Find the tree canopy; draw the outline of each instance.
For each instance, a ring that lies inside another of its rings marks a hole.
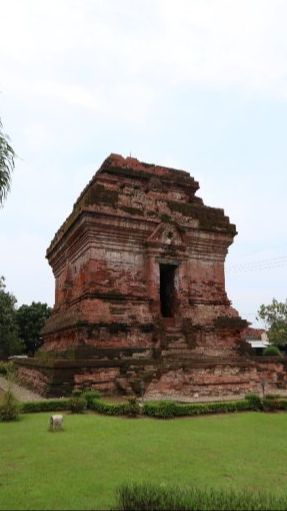
[[[14,295],[6,291],[5,281],[4,277],[0,277],[0,356],[5,358],[10,356],[22,353],[24,350],[24,345],[19,341],[18,334],[18,330],[16,320],[16,305],[17,301]]]
[[[268,336],[270,343],[278,346],[282,346],[287,345],[287,299],[284,304],[284,302],[279,302],[274,298],[271,304],[267,305],[261,305],[258,312],[258,318],[262,319],[264,322],[268,331]]]
[[[8,136],[3,132],[3,128],[2,123],[0,118],[0,206],[2,205],[10,189],[11,178],[11,174],[14,168],[14,163],[15,153],[8,140]]]
[[[18,327],[19,337],[24,343],[26,348],[26,353],[33,355],[38,348],[42,345],[41,331],[46,321],[51,314],[52,309],[45,303],[37,302],[32,302],[32,305],[23,305],[18,308],[16,315],[16,319]]]
[[[13,294],[6,291],[5,278],[0,276],[0,359],[19,354],[26,353],[33,356],[35,352],[42,344],[41,332],[46,320],[50,316],[52,309],[46,303],[34,302],[30,305],[23,305],[16,309],[17,299]]]

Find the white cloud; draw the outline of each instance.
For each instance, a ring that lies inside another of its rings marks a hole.
[[[216,89],[223,87],[240,89],[249,94],[267,95],[286,100],[287,52],[287,40],[285,36],[285,21],[287,17],[287,3],[281,0],[185,0],[125,1],[112,0],[108,2],[84,0],[80,1],[70,0],[12,0],[1,2],[0,64],[3,73],[0,80],[0,88],[5,91],[12,86],[20,92],[27,82],[34,94],[55,95],[67,102],[102,111],[109,106],[114,110],[132,102],[133,108],[140,103],[138,91],[143,98],[145,89],[152,100],[143,105],[151,108],[163,89],[182,84],[189,85],[193,84]],[[109,94],[110,86],[115,93]]]
[[[230,127],[221,125],[222,135],[217,138],[217,121],[209,117],[208,105],[204,112],[197,111],[184,115],[187,104],[195,90],[233,94],[234,103],[239,96],[254,100],[279,101],[284,107],[287,97],[287,40],[286,36],[287,2],[282,0],[5,0],[0,0],[1,23],[0,40],[0,115],[22,161],[18,160],[11,193],[4,209],[0,211],[1,235],[0,244],[6,243],[7,250],[0,252],[1,262],[0,269],[13,283],[13,288],[23,300],[35,298],[39,273],[48,274],[48,266],[44,258],[44,250],[53,234],[70,210],[75,199],[108,152],[131,152],[136,156],[181,168],[191,166],[202,187],[201,194],[207,204],[223,207],[237,225],[241,236],[235,241],[251,247],[255,239],[262,244],[265,234],[271,249],[284,235],[286,179],[278,183],[278,177],[265,184],[259,171],[252,176],[252,162],[247,164],[251,175],[239,180],[240,165],[227,169],[228,160],[223,161],[223,154],[229,147],[225,137]],[[198,151],[212,154],[210,161],[201,159],[201,175],[192,159],[196,151],[192,136],[200,142]],[[22,284],[19,257],[22,253],[27,274]],[[29,251],[29,241],[40,246],[39,251]],[[280,195],[270,209],[264,206],[270,202],[269,194],[272,198]],[[17,269],[9,255],[10,251],[18,256]],[[282,140],[277,148],[282,160],[284,155]],[[257,165],[261,164],[265,147],[261,147]],[[216,143],[221,146],[221,154],[212,151]],[[199,124],[201,132],[197,139],[194,132]],[[193,121],[193,133],[185,135]],[[33,267],[37,269],[37,277],[33,282]],[[182,90],[191,92],[182,99]],[[240,158],[241,148],[237,148],[236,158]],[[244,126],[233,137],[243,134]],[[239,256],[240,248],[230,253]],[[209,121],[212,129],[204,129]],[[46,294],[42,285],[41,298]],[[50,294],[51,280],[47,286]],[[246,298],[242,292],[242,304]],[[5,225],[13,238],[7,234]],[[272,166],[271,173],[277,174]]]

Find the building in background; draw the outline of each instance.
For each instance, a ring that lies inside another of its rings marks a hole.
[[[242,337],[244,341],[248,342],[254,351],[257,355],[262,355],[265,348],[269,346],[268,336],[266,330],[262,329],[258,329],[250,327],[247,327],[242,333]]]

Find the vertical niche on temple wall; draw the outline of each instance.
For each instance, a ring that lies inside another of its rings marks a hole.
[[[177,265],[173,264],[160,264],[160,301],[161,313],[162,317],[166,318],[170,318],[174,317],[175,313],[176,293],[175,280]]]

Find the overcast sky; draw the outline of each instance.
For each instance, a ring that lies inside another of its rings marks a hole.
[[[7,288],[15,294],[20,304],[41,301],[54,304],[54,279],[44,254],[55,232],[69,214],[78,195],[104,159],[112,152],[135,156],[141,160],[188,170],[201,184],[200,195],[208,205],[224,208],[239,232],[227,258],[226,280],[229,296],[241,315],[250,321],[254,321],[259,305],[273,299],[286,300],[287,254],[286,244],[287,134],[287,2],[282,0],[0,0],[1,25],[0,36],[0,117],[18,155],[10,194],[0,214],[0,273],[6,277]]]

